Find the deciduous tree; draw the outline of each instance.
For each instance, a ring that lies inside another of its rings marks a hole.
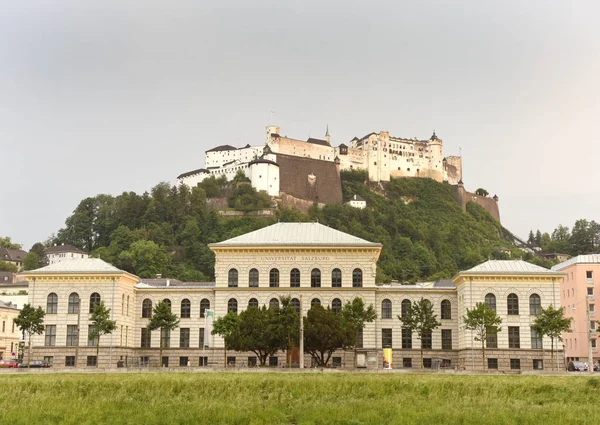
[[[563,332],[570,332],[572,318],[566,318],[564,315],[564,306],[556,309],[550,304],[545,310],[542,306],[540,312],[537,316],[532,327],[542,336],[548,336],[551,340],[551,364],[554,365],[554,341],[556,340],[560,343],[563,339]]]
[[[418,301],[414,301],[409,308],[406,316],[398,315],[398,319],[402,322],[402,328],[405,329],[410,333],[416,333],[420,343],[421,366],[423,369],[423,345],[422,341],[423,335],[432,333],[432,331],[441,325],[433,311],[433,305],[429,300],[422,298]]]
[[[325,309],[320,305],[313,305],[304,319],[304,336],[305,342],[304,346],[305,352],[309,353],[319,367],[326,367],[334,351],[340,349],[344,349],[355,346],[356,341],[356,329],[353,323],[347,321],[342,314],[337,314],[329,308]]]
[[[179,326],[179,318],[171,311],[171,307],[164,301],[159,301],[153,309],[152,317],[150,319],[148,323],[148,328],[150,331],[160,329],[160,339],[159,364],[162,365],[162,355],[164,346],[163,337],[163,333],[168,330],[170,332]]]
[[[42,334],[45,328],[44,323],[45,311],[39,306],[35,308],[29,304],[25,304],[19,313],[18,317],[14,318],[14,322],[24,335],[28,334],[28,365],[31,366],[31,348],[32,336]]]
[[[376,312],[372,305],[366,307],[363,299],[359,297],[355,297],[352,301],[348,301],[344,306],[342,310],[342,314],[347,323],[351,324],[356,330],[356,334],[358,337],[358,332],[363,330],[366,323],[370,323],[376,320],[377,316]],[[356,342],[354,345],[355,357],[354,361],[356,362]]]
[[[474,309],[467,309],[467,314],[463,318],[463,322],[467,330],[471,330],[475,332],[474,341],[481,341],[482,351],[482,367],[485,368],[485,353],[487,336],[491,333],[497,333],[501,331],[500,325],[502,321],[495,311],[485,303],[477,303]]]
[[[96,340],[96,357],[97,359],[96,366],[99,367],[99,349],[101,336],[111,334],[116,328],[116,321],[110,319],[110,312],[111,310],[106,307],[103,300],[99,303],[94,305],[93,310],[90,317],[90,321],[92,326],[91,330],[89,334],[89,339]]]

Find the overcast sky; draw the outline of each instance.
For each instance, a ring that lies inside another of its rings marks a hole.
[[[598,124],[600,97],[600,48],[597,21],[600,11],[599,1],[322,1],[105,1],[0,1],[0,169],[4,178],[0,190],[0,236],[9,236],[28,247],[56,232],[83,198],[101,193],[117,194],[131,190],[141,193],[161,181],[174,182],[180,173],[204,166],[204,151],[219,144],[262,144],[271,109],[283,135],[296,138],[322,135],[329,124],[333,146],[373,131],[388,130],[392,136],[428,138],[434,129],[443,142],[444,155],[456,155],[462,146],[465,186],[473,191],[480,186],[499,196],[502,224],[523,237],[530,228],[552,231],[560,222],[570,227],[577,218],[599,219],[600,201],[596,184],[600,180]]]

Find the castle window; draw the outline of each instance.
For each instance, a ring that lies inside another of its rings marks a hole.
[[[341,287],[342,285],[342,273],[340,269],[337,268],[332,271],[332,287]]]
[[[311,287],[316,288],[321,287],[321,273],[319,269],[313,269],[311,272]]]
[[[300,287],[300,271],[295,268],[291,270],[290,275],[290,287]]]
[[[258,287],[259,285],[259,273],[257,269],[254,268],[250,270],[249,275],[249,286],[252,287]]]
[[[142,318],[151,318],[152,314],[152,301],[149,299],[144,299],[144,300],[142,304]]]
[[[207,299],[202,299],[200,303],[200,316],[201,318],[205,317],[205,311],[210,309],[210,301]]]
[[[238,285],[238,273],[237,269],[230,269],[228,273],[228,286],[231,287],[237,287]]]

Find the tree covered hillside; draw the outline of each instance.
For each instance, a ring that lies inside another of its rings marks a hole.
[[[465,214],[453,199],[450,186],[427,179],[398,179],[380,186],[366,183],[366,173],[356,172],[343,172],[342,179],[345,200],[357,192],[367,200],[369,206],[363,210],[341,205],[329,205],[320,210],[314,206],[306,215],[297,210],[277,209],[277,217],[265,218],[248,216],[225,218],[207,205],[207,196],[230,194],[229,206],[237,207],[235,197],[243,196],[246,211],[252,203],[264,209],[264,195],[256,193],[247,183],[222,181],[211,179],[191,190],[185,186],[176,187],[160,182],[151,192],[140,195],[130,192],[115,196],[102,194],[82,200],[55,238],[54,243],[69,243],[80,247],[118,267],[144,277],[153,277],[156,273],[188,281],[201,281],[213,278],[214,257],[206,244],[224,240],[281,221],[316,221],[367,240],[383,243],[384,247],[379,261],[378,282],[396,281],[407,282],[451,276],[458,271],[469,268],[489,258],[508,258],[499,248],[508,244],[500,236],[502,228],[488,213],[476,204],[470,203]]]

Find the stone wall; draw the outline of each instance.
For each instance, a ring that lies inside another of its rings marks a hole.
[[[485,197],[476,195],[472,193],[466,191],[462,185],[452,186],[453,195],[455,199],[465,212],[466,210],[466,206],[469,201],[472,201],[483,207],[493,218],[500,222],[500,216],[499,212],[498,201],[497,201],[490,197]]]

